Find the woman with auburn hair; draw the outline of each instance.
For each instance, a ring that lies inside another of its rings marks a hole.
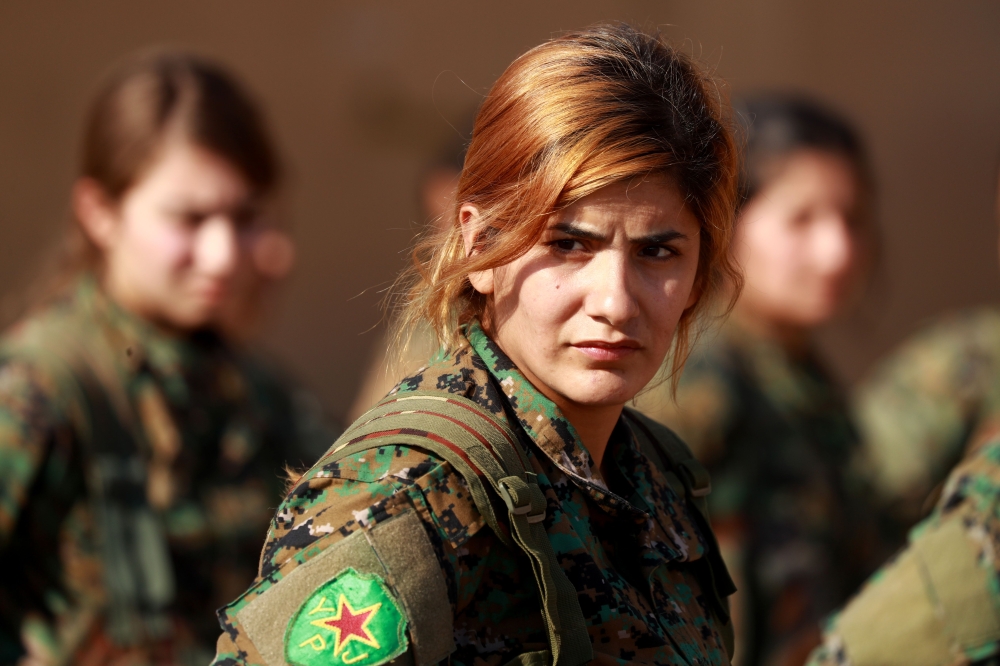
[[[282,466],[315,460],[332,438],[297,406],[301,402],[278,376],[235,344],[229,329],[247,314],[263,280],[287,270],[289,249],[265,214],[280,179],[276,156],[256,105],[226,71],[200,57],[164,51],[131,59],[113,72],[96,95],[85,124],[80,171],[73,192],[74,214],[62,263],[31,310],[0,338],[0,664],[171,664],[208,662],[216,635],[214,609],[252,581],[257,568],[259,538],[283,489]]]
[[[453,663],[581,664],[587,661],[726,664],[731,652],[726,598],[733,589],[702,508],[710,481],[670,430],[623,407],[655,374],[672,348],[679,367],[692,321],[727,281],[738,281],[730,254],[738,159],[722,101],[713,82],[686,57],[656,38],[622,25],[572,33],[537,46],[513,62],[492,88],[478,112],[448,227],[418,246],[398,325],[404,335],[422,321],[435,330],[443,350],[431,364],[405,380],[350,428],[317,464],[294,484],[271,524],[256,584],[219,614],[223,630],[216,664],[381,664],[398,658],[422,665],[446,659]]]

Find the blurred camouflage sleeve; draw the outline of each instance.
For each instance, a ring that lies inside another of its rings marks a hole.
[[[448,463],[422,452],[396,445],[356,454],[334,463],[324,464],[322,460],[305,476],[297,482],[281,504],[271,525],[262,554],[259,576],[249,591],[219,613],[223,633],[218,642],[215,664],[265,664],[264,659],[240,622],[240,611],[285,579],[295,570],[360,530],[369,530],[393,517],[411,511],[416,513],[428,536],[445,580],[452,608],[469,602],[476,576],[481,575],[476,564],[485,561],[485,553],[476,553],[477,544],[466,541],[485,525],[470,497],[464,480]]]
[[[0,547],[5,546],[27,500],[27,496],[51,445],[58,444],[56,436],[58,417],[54,399],[55,388],[53,379],[32,363],[17,360],[0,363]]]
[[[984,311],[950,318],[915,335],[881,363],[854,394],[854,408],[864,447],[859,465],[884,500],[910,506],[917,510],[933,488],[944,480],[948,470],[957,463],[970,440],[976,438],[996,418],[997,394],[1000,387],[1000,314]]]
[[[842,612],[831,620],[822,646],[813,653],[809,665],[919,664],[928,666],[958,663],[980,663],[1000,655],[1000,474],[1000,440],[994,440],[954,470],[932,515],[911,531],[909,544],[897,557],[874,575]]]

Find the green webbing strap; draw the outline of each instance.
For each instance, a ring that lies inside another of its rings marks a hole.
[[[670,429],[638,412],[626,407],[623,413],[637,437],[641,448],[651,460],[660,462],[659,468],[676,492],[682,492],[695,507],[702,521],[702,531],[709,543],[707,558],[707,585],[703,585],[710,593],[715,603],[716,611],[722,623],[721,633],[730,657],[734,654],[735,635],[729,612],[728,597],[736,591],[736,587],[721,556],[721,552],[711,527],[706,497],[711,493],[710,475],[707,470],[693,455],[690,450]]]
[[[324,463],[334,462],[359,452],[394,445],[407,445],[431,452],[449,462],[466,481],[478,509],[489,526],[506,545],[518,547],[528,556],[537,584],[549,640],[550,651],[524,653],[510,663],[553,666],[577,666],[593,659],[592,647],[576,591],[558,562],[543,524],[546,502],[533,473],[527,471],[527,460],[516,435],[503,416],[498,418],[465,397],[422,391],[389,396],[360,418],[337,441]],[[509,530],[497,519],[487,487],[507,505]]]

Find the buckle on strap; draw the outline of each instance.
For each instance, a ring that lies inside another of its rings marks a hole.
[[[511,515],[525,515],[528,523],[533,524],[542,522],[546,515],[546,504],[545,499],[537,483],[527,481],[517,476],[502,477],[498,482],[498,489]]]

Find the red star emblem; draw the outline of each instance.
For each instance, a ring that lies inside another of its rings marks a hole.
[[[380,650],[378,642],[368,629],[368,625],[375,616],[381,606],[381,601],[366,608],[354,609],[342,593],[339,598],[335,615],[312,621],[311,624],[332,631],[334,635],[334,655],[338,655],[347,645],[352,640]],[[324,598],[316,610],[322,609]]]

